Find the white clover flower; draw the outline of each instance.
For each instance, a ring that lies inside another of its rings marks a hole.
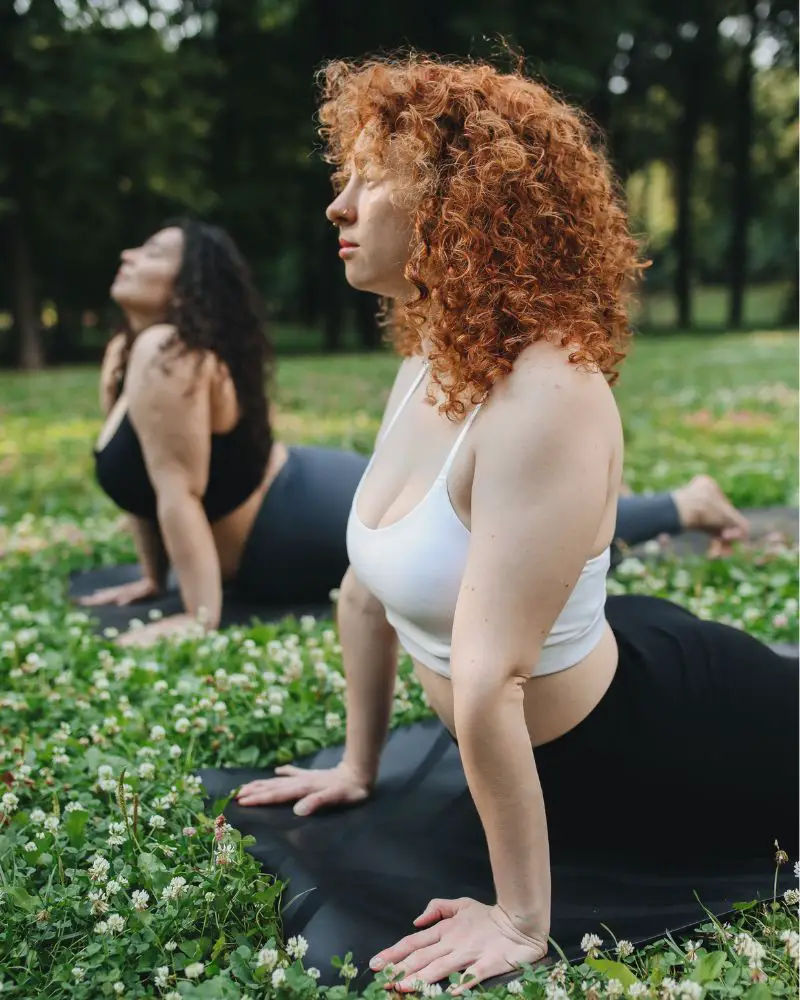
[[[236,855],[236,848],[234,844],[230,843],[219,843],[216,849],[215,860],[216,865],[228,865],[234,863]]]
[[[116,981],[113,986],[114,993],[118,995],[122,995],[125,991],[125,987],[123,981]]]
[[[137,912],[143,912],[148,908],[149,902],[149,893],[144,890],[135,890],[131,897],[134,908]]]
[[[302,959],[308,951],[308,941],[301,935],[290,937],[286,945],[286,951],[293,959]]]
[[[165,951],[170,952],[174,952],[178,946],[176,941],[172,940],[166,942],[164,946]]]
[[[107,880],[110,864],[108,860],[99,855],[95,855],[92,860],[92,864],[88,872],[90,880],[101,883]]]
[[[698,956],[698,950],[702,945],[702,941],[690,941],[692,940],[686,942],[685,946],[687,958],[691,961],[696,961]]]
[[[180,734],[183,734],[187,732],[191,726],[191,721],[183,715],[175,721],[174,730]]]
[[[171,991],[164,996],[163,1000],[183,1000],[181,994],[176,991]]]
[[[151,729],[149,734],[150,738],[153,742],[158,742],[164,739],[166,735],[166,730],[161,725],[154,725]]]
[[[156,772],[153,763],[149,761],[145,761],[139,765],[137,772],[139,777],[144,780],[149,780],[153,778]]]
[[[118,914],[112,913],[108,917],[106,922],[109,934],[120,933],[124,930],[125,924],[125,918]]]
[[[159,829],[163,829],[166,825],[166,821],[163,816],[158,814],[154,814],[149,817],[148,822],[149,826],[155,830]]]
[[[274,968],[278,961],[279,955],[278,951],[273,948],[262,948],[257,955],[257,967],[266,969],[268,971]]]
[[[59,827],[59,818],[53,814],[45,818],[43,825],[48,832],[55,834]]]
[[[184,970],[185,976],[190,979],[197,979],[202,976],[204,969],[204,963],[196,962],[187,966]]]
[[[24,850],[29,853],[37,852],[37,845],[33,841],[29,841],[24,844]]]
[[[628,988],[628,995],[633,998],[648,996],[649,991],[648,985],[644,984],[639,982],[631,984]]]
[[[622,996],[624,993],[624,985],[617,979],[611,977],[608,981],[606,989],[608,998],[613,998]]]
[[[122,886],[121,881],[117,879],[113,879],[107,883],[106,890],[107,895],[112,895],[117,893],[121,890]]]
[[[31,822],[37,825],[41,825],[45,821],[46,815],[41,808],[35,808],[29,813],[29,818]]]
[[[427,998],[431,998],[436,997],[442,994],[442,988],[437,982],[432,984],[424,984],[422,987],[422,995]]]
[[[170,975],[170,968],[167,966],[162,966],[155,969],[154,979],[156,987],[162,990],[167,986]]]
[[[100,934],[104,934],[108,932],[108,925],[106,921],[100,921],[95,925],[94,929],[95,933]]]
[[[601,947],[603,943],[602,939],[595,934],[585,934],[581,941],[581,949],[590,957],[595,957],[598,951]]]
[[[181,895],[185,893],[187,884],[186,879],[181,876],[173,877],[167,886],[163,889],[161,898],[168,901],[178,899]]]
[[[664,977],[661,982],[659,990],[659,996],[665,1000],[673,1000],[677,993],[678,988],[678,984],[672,977]]]
[[[92,914],[95,916],[101,916],[108,912],[109,908],[109,904],[106,899],[104,894],[99,891],[91,891],[89,894]]]
[[[110,846],[119,846],[125,841],[126,831],[125,823],[113,821],[109,824],[108,835],[108,842]]]
[[[318,980],[321,974],[319,968],[311,967],[306,970],[306,974],[313,980]]]
[[[800,861],[796,861],[793,867],[794,877],[800,879]]]
[[[681,1000],[701,1000],[704,991],[702,986],[695,982],[688,980],[683,980],[678,987],[678,995]]]
[[[796,889],[789,889],[785,891],[783,898],[787,905],[792,906],[797,906],[800,901],[800,892]]]
[[[273,971],[271,978],[272,987],[276,988],[285,982],[286,976],[285,968],[278,968]]]
[[[340,969],[340,977],[348,981],[356,978],[358,971],[357,967],[350,963],[344,963]]]
[[[162,694],[166,692],[169,688],[169,684],[164,679],[158,679],[153,685],[153,689],[154,693],[158,694]]]
[[[563,987],[556,983],[549,981],[545,986],[545,994],[546,1000],[569,1000],[569,995]]]
[[[626,958],[633,954],[634,950],[634,947],[630,941],[624,940],[620,940],[617,945],[617,953],[620,958]]]
[[[98,785],[103,792],[110,793],[114,793],[117,789],[117,783],[115,779],[112,778],[108,779],[99,780]]]
[[[204,898],[205,902],[210,903],[214,901],[216,897],[214,892],[209,891],[204,894]]]
[[[524,992],[524,988],[523,983],[519,980],[513,980],[507,984],[507,992],[512,995],[519,995]]]
[[[787,953],[796,965],[800,964],[800,934],[794,930],[785,930],[780,934],[780,939]]]
[[[19,798],[14,792],[5,792],[0,800],[0,805],[4,814],[9,815],[16,811],[19,804]]]
[[[340,727],[341,723],[341,717],[338,713],[329,712],[325,714],[324,723],[327,730],[334,730]]]
[[[182,752],[183,752],[181,747],[175,744],[172,744],[169,749],[169,756],[174,759],[176,759],[181,756]]]
[[[766,952],[763,946],[754,938],[745,931],[736,935],[733,941],[733,949],[739,955],[747,958],[751,969],[760,967]]]
[[[76,982],[80,982],[84,980],[85,976],[85,969],[79,966],[75,966],[72,970],[72,975]]]

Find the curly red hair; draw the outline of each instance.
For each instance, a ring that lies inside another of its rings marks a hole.
[[[599,369],[613,382],[630,333],[626,308],[633,281],[643,267],[609,163],[589,121],[543,86],[518,72],[502,73],[490,65],[441,61],[426,55],[413,54],[354,62],[335,60],[321,70],[320,134],[326,143],[325,158],[336,167],[335,183],[345,178],[356,151],[390,167],[402,166],[404,189],[414,220],[414,237],[405,276],[419,291],[412,301],[394,308],[391,323],[395,347],[404,357],[420,353],[423,324],[433,378],[445,394],[443,410],[451,419],[463,414],[465,396],[479,402],[529,344],[544,339],[575,347],[569,361]]]

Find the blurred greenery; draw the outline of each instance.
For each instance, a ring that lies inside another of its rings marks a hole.
[[[376,345],[372,300],[344,285],[323,210],[331,188],[316,148],[314,73],[326,59],[404,46],[514,65],[510,49],[523,52],[527,69],[588,111],[607,135],[609,151],[629,199],[634,226],[645,240],[653,265],[646,278],[642,326],[738,328],[794,325],[797,317],[797,100],[798,22],[796,5],[783,0],[606,0],[601,19],[591,0],[504,0],[488,9],[477,0],[411,0],[390,6],[355,0],[102,0],[13,0],[0,6],[0,128],[0,363],[25,365],[95,359],[111,320],[107,292],[120,249],[136,243],[174,213],[197,212],[230,229],[248,257],[276,321],[316,330],[318,343],[328,349],[346,349],[349,329],[363,347]],[[746,287],[758,289],[741,306]]]
[[[636,338],[616,389],[627,433],[627,481],[636,490],[657,490],[674,486],[703,470],[715,476],[738,504],[745,506],[797,503],[797,344],[793,335],[767,332],[704,338],[685,336]],[[96,369],[71,368],[38,373],[0,374],[0,474],[4,483],[0,507],[0,520],[12,523],[28,512],[75,519],[112,514],[113,508],[94,483],[91,449],[100,425]],[[288,442],[321,444],[369,453],[398,361],[388,351],[375,354],[286,357],[280,363],[277,384],[277,434]]]

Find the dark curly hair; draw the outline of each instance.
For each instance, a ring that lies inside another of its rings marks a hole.
[[[320,133],[326,144],[325,158],[335,166],[334,187],[344,183],[353,162],[366,154],[379,165],[402,172],[401,197],[413,215],[414,235],[405,277],[419,292],[410,302],[393,307],[390,318],[395,346],[402,355],[420,354],[420,334],[425,327],[433,379],[446,396],[440,409],[452,419],[464,414],[464,399],[482,400],[529,344],[544,339],[575,347],[569,361],[601,370],[613,382],[630,333],[626,308],[633,281],[644,267],[608,162],[590,121],[543,86],[518,72],[503,72],[487,64],[443,61],[428,55],[412,53],[357,61],[332,60],[321,71]]]
[[[211,351],[227,367],[235,387],[242,421],[249,430],[252,443],[255,467],[266,469],[273,442],[267,395],[274,371],[274,351],[267,333],[262,299],[255,287],[247,264],[230,235],[220,228],[189,217],[166,221],[161,228],[180,228],[184,238],[182,263],[175,281],[172,299],[165,321],[175,327],[175,334],[164,343],[162,350],[164,356],[197,352],[199,366],[205,353]],[[120,396],[134,335],[124,323],[119,331],[126,337],[116,373],[116,396]]]

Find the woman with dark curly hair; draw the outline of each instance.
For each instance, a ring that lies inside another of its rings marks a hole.
[[[346,740],[342,762],[330,769],[277,768],[277,777],[249,782],[238,793],[239,806],[294,802],[296,814],[368,799],[375,783],[392,707],[397,641],[411,657],[431,707],[457,742],[474,810],[463,809],[458,823],[429,811],[429,838],[412,849],[434,852],[450,870],[450,897],[431,900],[432,883],[393,883],[390,869],[411,849],[412,809],[399,808],[384,828],[385,886],[376,881],[363,908],[365,934],[406,890],[423,909],[409,935],[372,955],[373,971],[391,965],[400,991],[465,973],[455,992],[544,957],[551,928],[551,862],[571,849],[587,865],[605,858],[643,858],[658,872],[681,857],[702,871],[709,859],[767,857],[775,839],[792,851],[797,839],[797,668],[751,637],[656,598],[605,596],[623,464],[623,437],[611,385],[628,346],[628,294],[643,265],[606,159],[582,116],[537,82],[481,64],[457,64],[415,56],[327,66],[320,120],[339,189],[327,215],[339,227],[346,279],[354,286],[390,298],[397,348],[404,356],[372,460],[355,495],[348,526],[349,568],[342,585],[337,617],[347,681]],[[463,845],[484,838],[491,870],[476,873],[458,865]],[[645,801],[675,787],[675,805],[639,817],[623,803]],[[331,905],[325,925],[343,949],[359,945]],[[758,807],[726,810],[749,789],[757,789]],[[314,836],[306,825],[293,843],[299,849]],[[318,883],[334,892],[337,877],[323,872]],[[713,777],[713,805],[702,777]]]
[[[103,490],[129,515],[142,569],[142,579],[100,590],[81,600],[84,605],[124,604],[156,598],[164,587],[169,564],[175,570],[185,611],[128,634],[123,641],[144,643],[185,628],[199,617],[212,629],[219,623],[224,582],[245,600],[260,604],[325,603],[346,569],[345,529],[350,500],[367,460],[353,453],[317,448],[289,448],[273,438],[267,395],[273,362],[260,302],[246,264],[225,231],[198,221],[183,220],[160,229],[140,247],[125,251],[110,293],[124,312],[127,328],[109,343],[101,373],[101,399],[106,418],[95,452],[97,477]]]

